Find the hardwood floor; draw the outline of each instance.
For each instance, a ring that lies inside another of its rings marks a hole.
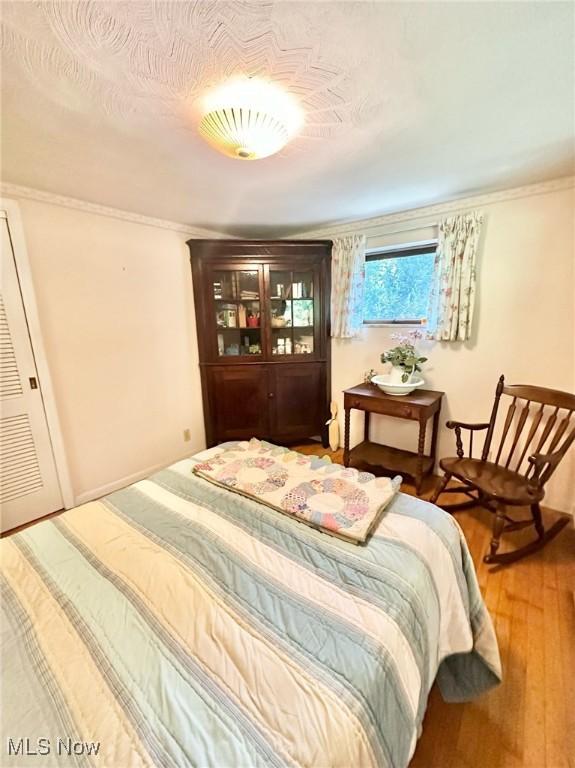
[[[575,529],[570,525],[541,551],[506,568],[494,571],[481,561],[491,536],[491,515],[483,510],[475,509],[457,513],[457,519],[463,530],[475,563],[482,592],[494,622],[499,642],[504,678],[500,687],[473,701],[463,704],[445,704],[436,686],[432,690],[420,740],[409,768],[575,768]],[[333,454],[315,442],[295,447],[304,453],[327,454],[335,461],[342,462],[342,450]],[[531,531],[525,530],[503,537],[501,549],[528,539]],[[546,526],[556,518],[551,511],[543,511]],[[435,480],[429,479],[424,498],[430,497]],[[414,487],[404,483],[402,491],[414,494]]]

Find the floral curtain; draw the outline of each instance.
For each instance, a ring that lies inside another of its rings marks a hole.
[[[366,235],[354,235],[333,239],[332,260],[331,313],[332,336],[338,338],[350,338],[357,335],[362,327],[363,319],[363,296]]]
[[[435,263],[435,275],[430,300],[428,318],[430,338],[443,341],[465,341],[471,337],[476,281],[476,260],[483,215],[478,212],[447,218],[439,223],[439,239]]]

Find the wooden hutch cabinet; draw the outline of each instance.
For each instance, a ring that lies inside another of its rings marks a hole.
[[[289,241],[188,240],[191,257],[207,446],[229,440],[261,437],[283,444],[322,434],[329,415],[330,384],[330,349],[329,322],[331,241]]]

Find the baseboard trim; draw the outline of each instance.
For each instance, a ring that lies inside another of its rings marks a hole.
[[[170,466],[172,464],[195,455],[201,451],[205,450],[205,448],[198,448],[194,450],[189,450],[183,453],[179,456],[173,457],[169,461],[150,466],[140,471],[116,480],[101,486],[84,492],[75,497],[74,502],[74,506],[98,499],[108,494],[144,479],[153,473]],[[553,515],[566,515],[572,518],[575,525],[575,516],[572,511],[561,511],[548,507],[543,504],[542,508],[545,514],[551,513]],[[433,473],[426,478],[424,482],[430,482],[430,478],[433,478],[433,482],[439,482],[441,476]],[[322,455],[333,455],[329,448],[322,449]],[[298,450],[301,446],[294,446],[294,450]]]
[[[150,466],[140,471],[116,480],[109,483],[84,492],[75,497],[74,506],[78,506],[85,503],[98,499],[108,494],[126,487],[147,477],[151,474],[167,467],[176,462],[194,455],[198,451],[186,452],[179,456],[172,457],[169,461]]]

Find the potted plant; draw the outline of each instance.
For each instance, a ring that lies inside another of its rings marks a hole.
[[[381,355],[381,362],[386,363],[391,363],[392,367],[390,374],[390,383],[405,383],[409,382],[413,374],[421,371],[421,364],[425,362],[428,358],[419,356],[413,343],[406,337],[401,337],[401,343]]]

